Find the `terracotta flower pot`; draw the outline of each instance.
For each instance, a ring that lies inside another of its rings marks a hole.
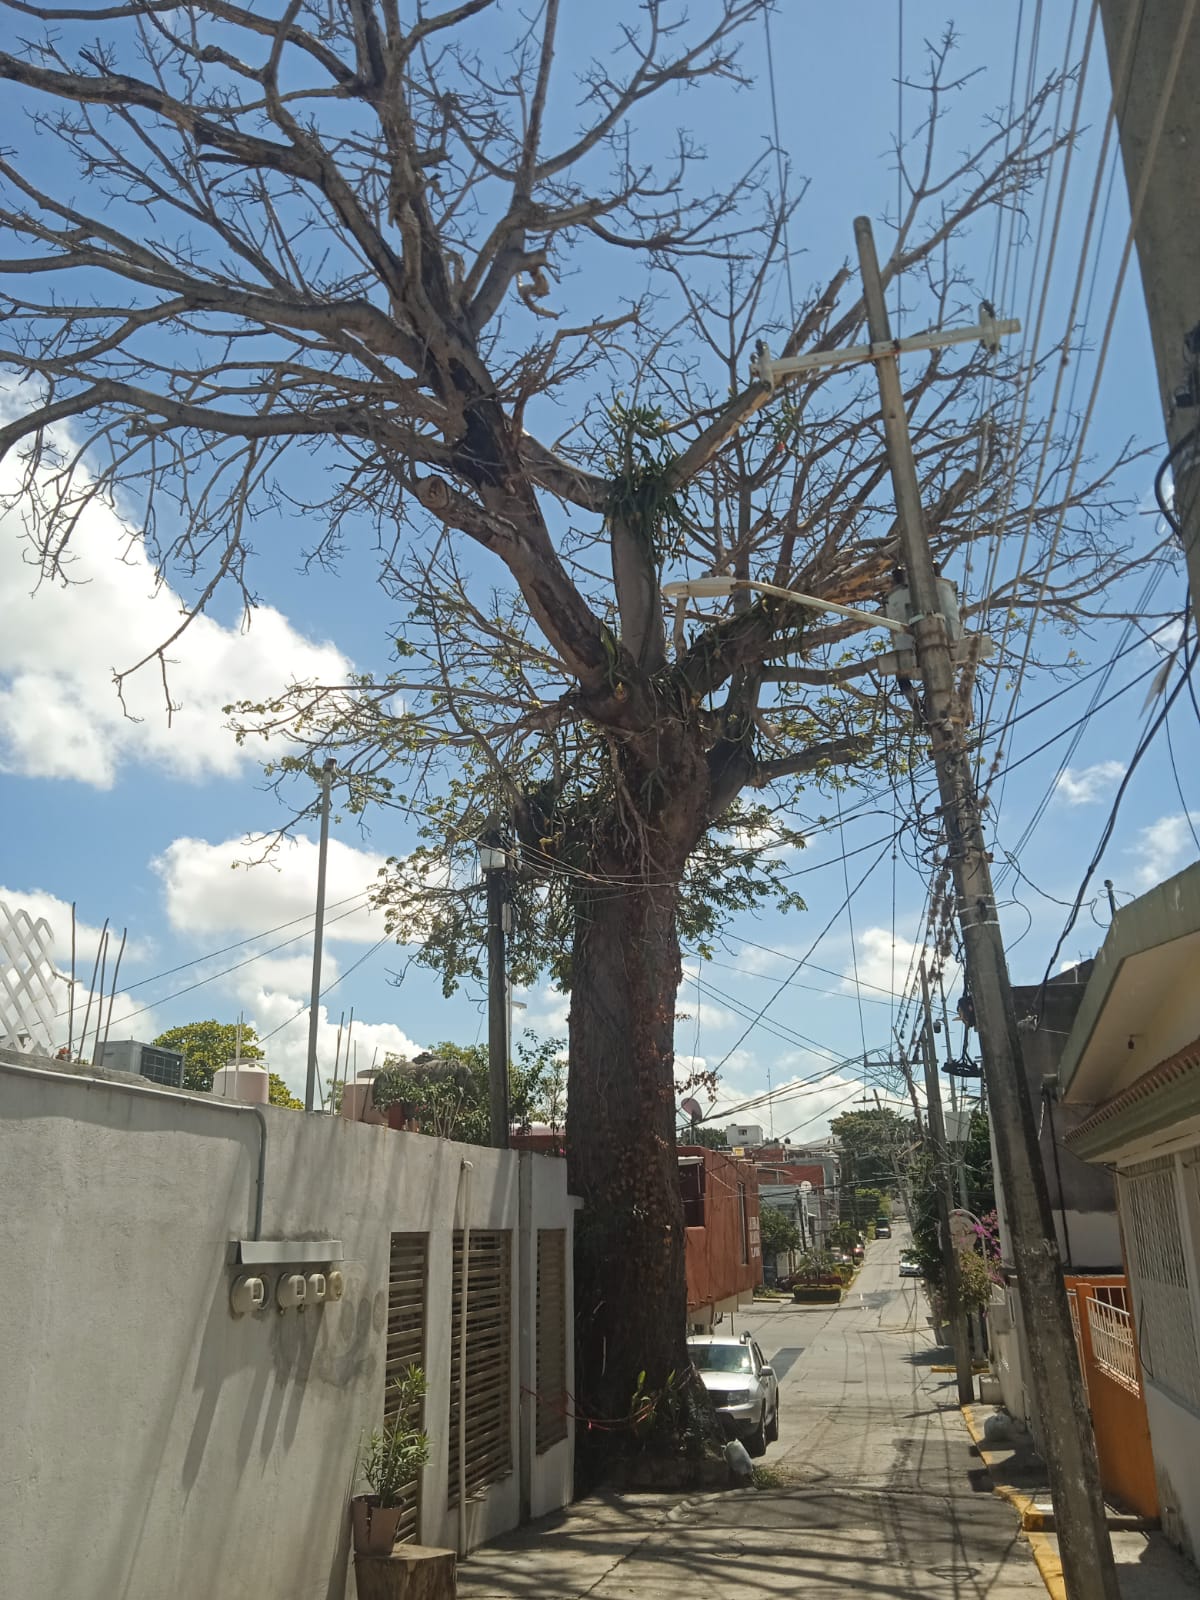
[[[398,1526],[403,1510],[402,1506],[382,1507],[374,1496],[356,1496],[351,1502],[353,1540],[356,1553],[362,1555],[389,1555],[395,1543]]]

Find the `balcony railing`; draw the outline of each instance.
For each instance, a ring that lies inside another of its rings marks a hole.
[[[1089,1295],[1086,1304],[1092,1348],[1096,1364],[1101,1370],[1136,1394],[1141,1393],[1131,1315],[1123,1303],[1125,1297],[1122,1290],[1112,1288],[1104,1299]]]

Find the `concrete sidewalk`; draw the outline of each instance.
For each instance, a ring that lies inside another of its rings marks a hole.
[[[770,1487],[692,1496],[611,1495],[592,1498],[473,1554],[459,1572],[460,1600],[681,1600],[716,1582],[745,1600],[801,1594],[808,1600],[910,1600],[1042,1600],[1046,1589],[1012,1508],[996,1495],[973,1453],[950,1376],[931,1371],[936,1358],[915,1284],[898,1278],[898,1254],[905,1238],[873,1244],[853,1297],[840,1307],[817,1312],[784,1306],[739,1315],[737,1328],[751,1331],[781,1374],[781,1438],[764,1460]]]
[[[995,1492],[1010,1503],[1019,1518],[1051,1600],[1065,1600],[1066,1591],[1062,1571],[1044,1465],[1025,1430],[1016,1430],[1006,1439],[987,1441],[984,1430],[987,1417],[995,1408],[980,1405],[963,1407],[964,1418],[979,1457],[988,1470]],[[1145,1526],[1145,1519],[1109,1512],[1109,1530],[1122,1600],[1200,1600],[1200,1572],[1170,1545],[1161,1532]]]
[[[1037,1600],[1046,1593],[1039,1572],[1020,1538],[1011,1512],[974,1519],[967,1528],[947,1504],[934,1516],[926,1498],[830,1488],[823,1490],[745,1490],[684,1500],[659,1496],[596,1497],[475,1553],[459,1572],[459,1600],[665,1600],[679,1600],[710,1586],[735,1587],[740,1600],[804,1594],[806,1600],[909,1597],[987,1597],[991,1600]]]

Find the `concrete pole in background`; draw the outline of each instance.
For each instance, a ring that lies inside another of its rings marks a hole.
[[[317,1062],[317,1044],[323,946],[323,931],[326,891],[326,876],[332,779],[336,769],[336,762],[330,757],[322,768],[322,787],[312,975],[307,1053],[305,1108],[309,1113],[315,1109]]]
[[[941,1244],[947,1315],[951,1328],[959,1403],[968,1404],[975,1398],[968,1326],[962,1303],[960,1270],[957,1249],[950,1229],[950,1213],[952,1209],[950,1154],[946,1138],[926,969],[923,959],[919,971],[924,1017],[922,1040],[927,1112],[928,1146],[935,1170],[938,1224]]]

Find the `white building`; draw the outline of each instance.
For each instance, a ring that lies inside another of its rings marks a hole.
[[[424,1425],[432,1443],[404,1531],[428,1544],[471,1547],[572,1498],[572,1209],[562,1160],[455,1144],[330,1117],[161,1090],[131,1075],[76,1067],[0,1050],[0,1275],[8,1300],[0,1325],[0,1385],[5,1491],[0,1500],[0,1595],[22,1600],[246,1600],[266,1594],[317,1600],[352,1592],[347,1514],[361,1438],[382,1422],[387,1374],[415,1360],[427,1373]],[[465,1315],[468,1379],[462,1419],[457,1338]],[[245,1280],[262,1281],[266,1303],[253,1310]],[[469,1229],[467,1303],[462,1300],[463,1231]],[[458,1505],[459,1449],[465,1454],[466,1504]]]

